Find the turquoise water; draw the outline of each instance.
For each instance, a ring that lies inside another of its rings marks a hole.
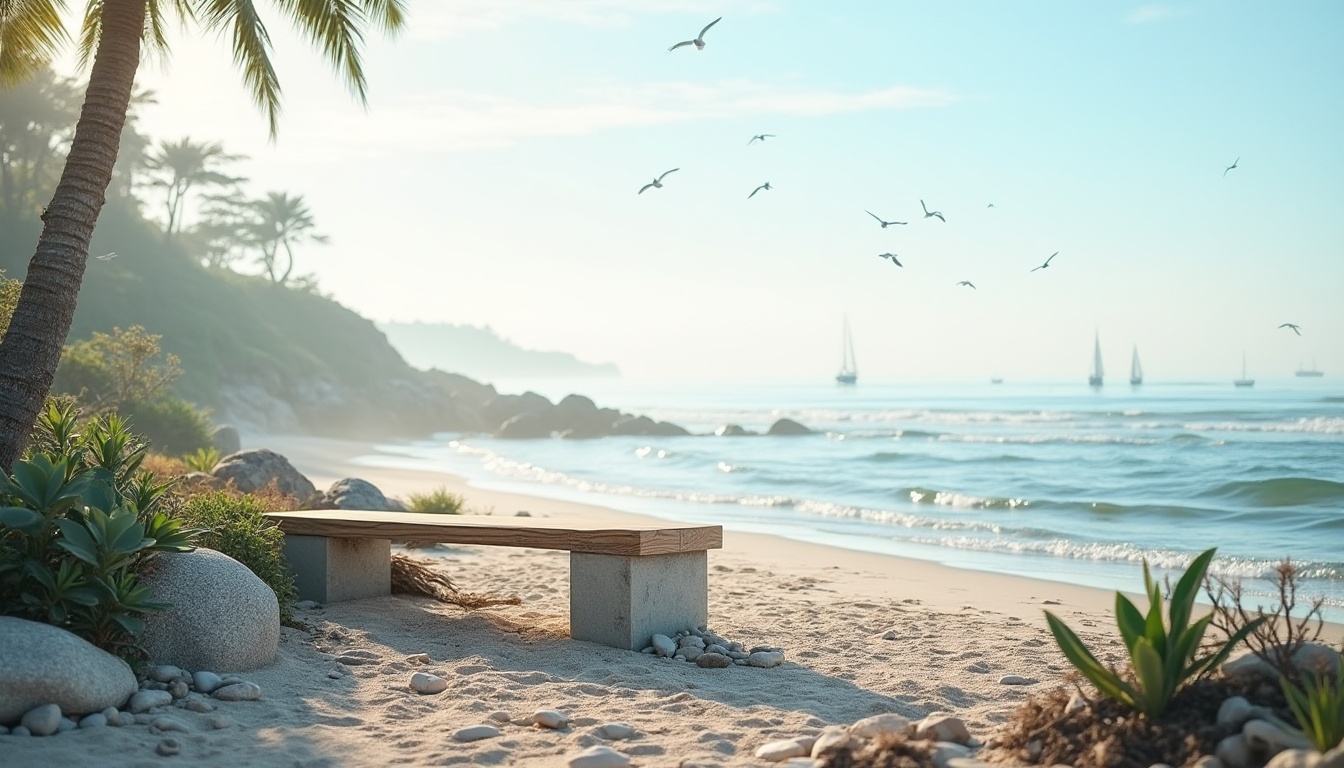
[[[1122,385],[1095,391],[1079,384],[928,384],[730,383],[610,381],[501,383],[500,392],[535,391],[555,400],[577,389],[601,405],[673,422],[702,435],[672,438],[616,437],[584,441],[559,440],[503,441],[486,436],[447,434],[410,444],[381,446],[369,464],[437,469],[467,476],[475,485],[587,502],[674,519],[941,562],[947,565],[1130,590],[1139,586],[1144,558],[1160,570],[1180,568],[1202,549],[1217,546],[1216,573],[1241,579],[1250,593],[1269,596],[1266,577],[1285,556],[1301,564],[1304,595],[1325,595],[1331,620],[1344,619],[1344,391],[1328,380],[1294,380],[1235,390],[1229,382]],[[729,422],[760,433],[784,416],[818,431],[798,437],[714,437],[712,430]]]

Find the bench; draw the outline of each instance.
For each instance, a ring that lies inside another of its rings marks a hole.
[[[285,535],[284,552],[293,570],[299,599],[328,603],[391,594],[391,540],[563,550],[570,552],[570,633],[572,638],[637,651],[648,645],[652,636],[705,625],[708,619],[708,584],[707,549],[722,548],[722,526],[638,525],[615,528],[594,522],[545,518],[477,516],[343,510],[318,510],[268,513]]]

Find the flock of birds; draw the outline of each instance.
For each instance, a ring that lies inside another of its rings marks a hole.
[[[678,42],[667,49],[669,53],[685,46],[693,46],[698,50],[703,50],[706,45],[704,38],[707,32],[724,18],[719,17],[706,25],[694,39]],[[663,188],[663,178],[681,169],[674,168],[661,174],[640,188],[636,194],[641,194],[651,188]],[[905,226],[909,223],[905,221],[886,220],[874,213],[865,209],[865,213],[877,221],[883,229],[897,225]],[[922,198],[920,202],[924,214],[923,219],[936,218],[946,224],[946,218],[941,211],[929,209]],[[887,260],[897,267],[904,267],[897,254],[886,252],[877,255],[881,259]],[[1033,272],[1050,267],[1052,260],[1060,253],[1056,251],[1046,258],[1044,262],[1027,271]],[[775,134],[755,134],[747,143],[748,147],[758,141],[764,143],[767,139],[775,138]],[[771,184],[767,181],[754,189],[747,197],[751,199],[759,192],[771,190]],[[1283,323],[1278,327],[1291,329],[1296,335],[1301,336],[1300,326],[1292,323]],[[1232,164],[1224,169],[1223,178],[1232,170],[1238,168],[1240,157],[1237,157]],[[960,280],[955,285],[976,290],[976,287],[970,280]],[[994,203],[989,203],[986,208],[995,208]]]

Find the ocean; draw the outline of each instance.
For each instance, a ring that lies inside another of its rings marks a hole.
[[[478,435],[442,434],[416,442],[380,445],[362,464],[439,470],[465,476],[476,486],[591,503],[653,516],[937,562],[957,567],[1130,591],[1140,591],[1144,559],[1162,575],[1179,570],[1203,549],[1218,547],[1212,573],[1241,580],[1253,603],[1271,604],[1273,568],[1288,557],[1301,567],[1300,597],[1324,596],[1329,620],[1344,621],[1344,391],[1328,378],[1257,382],[1254,388],[1235,389],[1230,381],[1118,385],[1092,390],[1082,383],[887,383],[862,381],[852,388],[825,382],[658,382],[614,379],[501,382],[500,392],[535,391],[555,401],[576,390],[603,406],[676,423],[697,434],[686,438],[612,437],[590,440],[498,440]],[[728,423],[762,434],[779,418],[790,418],[815,430],[815,435],[716,437],[713,430]]]

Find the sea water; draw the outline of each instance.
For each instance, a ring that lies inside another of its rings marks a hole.
[[[500,392],[535,391],[555,401],[576,390],[603,406],[673,422],[696,434],[688,437],[611,437],[588,440],[501,440],[477,434],[444,434],[412,443],[379,446],[377,454],[359,459],[367,464],[434,469],[466,476],[476,486],[586,502],[675,520],[933,561],[953,566],[1129,591],[1141,590],[1143,560],[1161,576],[1181,569],[1201,550],[1218,547],[1213,573],[1242,581],[1252,603],[1271,604],[1274,567],[1288,557],[1301,568],[1301,597],[1325,596],[1329,619],[1344,621],[1344,391],[1328,380],[1286,380],[1238,390],[1228,382],[1157,383],[1092,389],[1078,383],[920,384],[866,382],[850,387],[818,382],[656,382],[617,380],[503,382]],[[715,428],[731,423],[760,434],[779,418],[791,418],[814,430],[814,435],[716,437]]]

